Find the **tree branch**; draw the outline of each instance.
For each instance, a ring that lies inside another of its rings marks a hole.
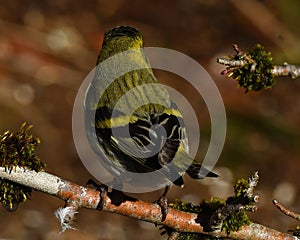
[[[161,222],[161,208],[156,204],[145,202],[139,200],[129,201],[125,201],[118,206],[114,205],[109,197],[105,195],[103,200],[104,204],[103,211],[115,213],[127,216],[156,224],[160,224],[173,229],[177,232],[189,232],[206,234],[217,237],[227,237],[237,239],[260,240],[268,238],[275,239],[295,240],[296,238],[288,234],[282,233],[277,231],[255,223],[242,227],[242,229],[236,232],[232,232],[228,236],[224,231],[205,232],[200,224],[199,216],[194,213],[189,213],[170,208],[166,220]],[[67,225],[71,222],[78,208],[83,207],[92,209],[96,209],[100,199],[100,194],[97,190],[84,187],[60,178],[54,175],[44,172],[37,172],[32,170],[28,170],[20,167],[14,167],[11,172],[7,171],[4,167],[0,167],[0,177],[26,186],[34,189],[57,197],[63,200],[67,203],[66,211],[60,209],[58,215],[63,218],[59,222]],[[72,210],[70,215],[68,210]],[[65,229],[72,228],[67,226]]]
[[[275,199],[274,198],[273,203],[282,213],[283,213],[288,216],[297,220],[300,220],[300,214],[298,213],[293,212],[293,211],[288,209],[281,204],[280,202]]]
[[[245,52],[240,49],[237,44],[232,44],[235,51],[234,55],[221,58],[217,58],[217,63],[227,66],[226,69],[221,72],[222,75],[226,75],[231,78],[237,81],[238,86],[245,88],[246,92],[251,91],[257,91],[263,89],[268,89],[272,88],[275,84],[274,77],[283,76],[288,76],[294,79],[300,77],[300,66],[291,65],[285,62],[282,66],[273,65],[273,61],[270,52],[265,52],[264,47],[258,44],[251,50],[249,52]]]

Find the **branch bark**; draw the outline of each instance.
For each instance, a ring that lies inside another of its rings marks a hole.
[[[155,204],[138,200],[134,201],[126,201],[117,206],[113,204],[108,196],[103,196],[103,211],[115,213],[127,216],[141,220],[170,227],[177,232],[190,232],[206,234],[218,237],[227,237],[235,239],[261,240],[266,239],[277,239],[294,240],[298,238],[255,223],[245,226],[241,230],[232,233],[228,235],[224,232],[219,231],[211,232],[205,232],[199,222],[199,216],[193,213],[189,213],[169,208],[168,214],[165,221],[161,223],[161,210],[159,206]],[[100,194],[97,190],[84,187],[45,172],[37,172],[18,167],[16,167],[9,173],[4,167],[0,167],[0,177],[26,186],[34,189],[57,197],[65,201],[68,207],[70,207],[76,210],[81,207],[96,209],[100,200]]]

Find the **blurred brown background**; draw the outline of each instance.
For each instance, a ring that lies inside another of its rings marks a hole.
[[[271,200],[275,197],[292,209],[300,212],[299,182],[300,162],[300,81],[281,77],[273,90],[245,94],[243,89],[237,88],[233,81],[218,74],[225,68],[216,63],[216,58],[234,53],[231,44],[238,43],[243,50],[248,50],[257,43],[263,44],[272,54],[275,63],[280,64],[285,61],[295,64],[300,64],[300,2],[296,0],[268,0],[264,1],[212,0],[172,0],[155,1],[137,0],[127,1],[123,0],[73,1],[69,0],[41,1],[8,1],[0,0],[0,131],[16,130],[24,120],[34,126],[33,132],[43,141],[38,149],[40,156],[47,164],[46,171],[83,185],[91,176],[85,169],[77,155],[73,142],[71,125],[73,102],[79,87],[84,78],[93,67],[101,44],[104,31],[118,25],[131,25],[140,29],[144,35],[145,45],[170,48],[186,54],[198,61],[208,71],[215,81],[222,95],[227,112],[228,130],[224,149],[215,169],[222,177],[217,181],[190,181],[187,176],[185,189],[173,188],[169,196],[171,200],[178,198],[197,203],[203,199],[207,200],[212,196],[226,197],[232,193],[233,182],[240,177],[248,178],[257,169],[262,177],[256,192],[260,195],[259,211],[250,215],[252,220],[285,231],[294,227],[296,222],[284,216],[272,205]],[[55,198],[38,192],[33,192],[32,201],[25,203],[14,213],[6,212],[1,206],[0,215],[0,239],[7,239],[141,239],[165,239],[153,225],[125,217],[81,208],[74,225],[79,231],[68,231],[58,236],[60,228],[53,211],[65,203]],[[189,97],[190,101],[199,115],[201,131],[201,148],[198,156],[201,161],[209,140],[209,117],[201,97],[190,93],[190,89],[173,80],[172,75],[157,71],[159,80],[176,88]],[[141,197],[153,201],[161,193],[157,192]]]

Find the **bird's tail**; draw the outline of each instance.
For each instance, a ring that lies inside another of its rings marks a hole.
[[[220,176],[210,171],[204,167],[200,164],[195,162],[193,162],[186,171],[189,176],[194,179],[201,179],[207,177],[218,177]]]

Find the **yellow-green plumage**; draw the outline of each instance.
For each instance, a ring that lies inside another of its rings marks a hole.
[[[213,177],[218,176],[202,167],[201,165],[191,160],[188,154],[188,147],[185,127],[181,113],[170,99],[168,91],[161,85],[157,81],[143,51],[143,41],[141,33],[137,29],[127,26],[122,26],[113,29],[105,33],[101,51],[98,57],[94,84],[91,86],[99,90],[103,86],[107,86],[102,91],[100,99],[95,99],[86,104],[86,108],[96,108],[96,113],[94,121],[86,124],[94,124],[99,143],[108,157],[104,160],[104,165],[118,178],[122,178],[122,174],[124,170],[137,173],[146,172],[150,172],[161,168],[173,160],[176,167],[164,172],[165,177],[177,185],[183,185],[182,175],[186,171],[191,177],[196,179],[205,177],[205,175]],[[98,67],[104,62],[111,57],[128,50],[130,50],[125,62],[120,64],[126,64],[138,66],[139,69],[128,72],[118,77],[110,84],[105,82],[110,80],[106,77],[112,72],[121,67],[118,61],[114,66],[114,61],[105,69]],[[125,134],[129,128],[129,135]],[[151,151],[155,154],[149,155]],[[176,174],[176,179],[172,178]]]

